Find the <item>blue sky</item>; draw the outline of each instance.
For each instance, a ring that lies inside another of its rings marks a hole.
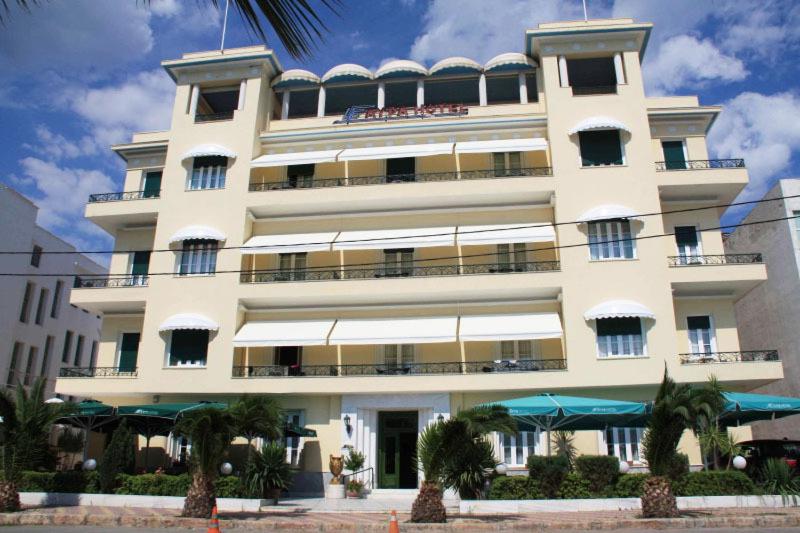
[[[177,58],[184,52],[218,48],[222,16],[205,0],[151,0],[150,5],[138,0],[52,0],[26,14],[12,7],[11,20],[0,32],[0,179],[24,192],[40,206],[39,223],[82,249],[108,248],[111,238],[81,217],[90,193],[122,190],[123,164],[107,147],[130,139],[131,132],[167,129],[175,87],[160,67],[160,60]],[[800,3],[788,0],[587,0],[590,18],[618,16],[656,24],[643,67],[649,95],[698,94],[702,103],[726,106],[709,139],[712,157],[745,157],[752,182],[739,199],[757,199],[779,178],[799,176],[800,118]],[[411,58],[428,65],[450,55],[464,55],[482,62],[501,52],[522,50],[524,30],[542,22],[583,18],[580,0],[343,0],[340,17],[321,11],[331,31],[312,59],[301,62],[291,59],[271,34],[268,44],[275,48],[284,68],[302,67],[320,73],[341,62],[356,62],[373,69],[391,58]],[[226,40],[227,47],[257,43],[233,10]],[[746,210],[732,209],[723,220],[727,223],[737,222]]]

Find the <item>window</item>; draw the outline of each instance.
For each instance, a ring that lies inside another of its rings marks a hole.
[[[631,236],[630,221],[622,219],[615,219],[588,223],[588,231],[591,260],[602,260],[635,259],[635,247]]]
[[[183,249],[181,253],[179,269],[179,275],[213,274],[215,272],[216,264],[218,241],[214,240],[187,240],[183,242]]]
[[[701,255],[697,229],[693,226],[675,226],[674,232],[679,258],[680,264],[696,264],[700,262],[698,258]]]
[[[294,376],[302,375],[301,364],[302,366],[302,347],[298,346],[280,346],[275,348],[274,353],[274,364],[279,366],[286,367],[286,371],[287,375]]]
[[[315,165],[313,164],[291,165],[287,166],[287,183],[290,188],[308,188],[312,186],[315,169]]]
[[[528,101],[529,103],[538,102],[538,90],[536,74],[535,72],[531,73],[527,73],[525,76]]]
[[[63,348],[62,353],[62,363],[68,363],[69,359],[69,355],[71,348],[73,333],[72,331],[66,330]]]
[[[687,326],[691,353],[697,355],[707,355],[715,352],[715,340],[712,325],[712,320],[710,316],[691,316],[687,318]]]
[[[491,154],[493,158],[494,176],[518,176],[522,175],[521,168],[521,152],[511,152],[503,153],[499,152]]]
[[[514,434],[499,434],[502,452],[501,457],[501,461],[510,466],[526,466],[528,457],[535,455],[539,452],[541,432],[537,431],[525,431]]]
[[[305,279],[306,268],[307,264],[307,253],[289,253],[279,254],[279,277],[278,281],[301,281]]]
[[[136,370],[138,361],[138,350],[141,334],[138,332],[128,332],[121,334],[118,345],[118,349],[117,364],[119,372],[132,372]]]
[[[386,183],[407,182],[415,181],[416,163],[415,158],[411,157],[409,158],[395,158],[386,160]]]
[[[16,385],[16,369],[24,348],[24,344],[20,342],[15,342],[13,346],[11,357],[9,364],[7,377],[6,384],[8,386],[12,386]]]
[[[45,342],[43,356],[40,371],[40,375],[47,377],[49,374],[49,362],[52,350],[53,345],[55,341],[54,336],[47,336]]]
[[[193,161],[193,167],[188,190],[221,189],[225,187],[227,164],[228,162],[226,157],[218,156],[209,156],[205,157],[195,157]]]
[[[73,365],[77,367],[81,364],[82,355],[85,339],[84,335],[80,335],[77,337],[76,348],[74,358]]]
[[[525,271],[527,259],[526,243],[514,243],[512,244],[501,244],[497,245],[497,272],[520,272]]]
[[[480,100],[479,93],[479,86],[478,77],[473,78],[438,80],[433,80],[429,79],[425,81],[425,103],[434,105],[441,104],[455,104],[478,105]]]
[[[286,444],[287,462],[293,466],[298,466],[303,444],[302,439],[304,438],[297,436],[286,436]],[[287,425],[301,427],[304,425],[304,413],[301,411],[284,411],[285,414]]]
[[[234,86],[206,88],[200,89],[200,94],[198,100],[197,110],[195,118],[195,122],[202,122],[233,119],[234,111],[238,108],[239,102],[239,85]]]
[[[644,432],[644,428],[634,428],[612,427],[605,431],[605,438],[608,455],[617,457],[621,461],[630,461],[640,463],[644,460],[640,454],[642,449],[641,444]]]
[[[30,309],[30,303],[33,296],[34,287],[34,283],[28,282],[25,288],[21,309],[19,317],[20,322],[27,323],[29,319]]]
[[[401,344],[399,345],[385,345],[382,347],[383,353],[383,363],[388,370],[407,369],[415,362],[415,349],[414,345],[408,344]]]
[[[530,360],[539,355],[539,346],[537,341],[531,340],[521,340],[517,341],[501,341],[500,344],[501,360]]]
[[[634,317],[623,317],[621,318],[606,318],[596,320],[598,351],[601,358],[620,356],[644,356],[644,346],[641,319]]]
[[[98,341],[93,341],[91,346],[89,366],[90,368],[94,368],[96,367],[96,363],[98,351]]]
[[[326,88],[325,110],[325,115],[342,115],[349,107],[358,105],[367,106],[375,106],[377,103],[377,83],[364,84],[340,87],[331,86]],[[294,92],[291,97],[294,99]],[[313,113],[316,115],[316,108]]]
[[[61,296],[63,289],[63,281],[57,280],[55,288],[51,311],[51,318],[58,318],[60,303]]]
[[[385,88],[385,107],[416,107],[417,99],[417,81],[409,81],[407,82],[400,82],[386,83]]]
[[[518,74],[514,73],[513,75],[499,76],[487,76],[486,80],[487,104],[520,103],[520,87]]]
[[[24,385],[28,386],[31,384],[33,375],[33,369],[36,362],[37,357],[38,353],[38,348],[31,346],[29,350],[28,360],[26,365],[24,379]]]
[[[169,366],[175,367],[186,366],[205,366],[206,364],[209,336],[208,330],[174,330],[172,333],[169,355]]]
[[[567,59],[567,71],[570,84],[574,95],[607,94],[616,92],[617,80],[613,57],[599,57],[601,58]]]
[[[36,311],[35,320],[36,325],[42,325],[44,320],[45,310],[47,303],[49,292],[46,288],[42,288],[40,291],[39,299]]]
[[[667,170],[682,169],[687,169],[684,141],[679,140],[677,141],[661,141],[664,157],[665,167]]]
[[[30,265],[39,268],[43,249],[39,245],[34,245],[31,254]]]
[[[413,275],[413,260],[414,248],[407,249],[388,249],[384,250],[384,267],[382,275],[386,277],[405,277]]]
[[[302,90],[280,93],[282,98],[289,98],[288,118],[292,118],[313,117],[317,116],[318,106],[318,101],[319,89]]]
[[[593,131],[585,131],[579,132],[580,149],[582,164],[585,167],[598,166],[623,165],[623,155],[619,130],[595,130]]]
[[[136,251],[131,254],[130,262],[131,264],[131,281],[132,285],[145,285],[147,281],[149,272],[149,263],[151,255],[151,251]]]
[[[143,190],[143,198],[158,198],[160,195],[163,171],[159,170],[157,171],[149,171],[145,173],[142,190]]]

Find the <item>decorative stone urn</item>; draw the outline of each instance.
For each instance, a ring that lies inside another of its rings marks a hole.
[[[329,464],[330,471],[333,476],[328,487],[326,497],[330,499],[345,499],[345,487],[342,481],[343,461],[343,457],[330,455]]]

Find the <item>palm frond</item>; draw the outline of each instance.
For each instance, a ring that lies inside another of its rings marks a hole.
[[[217,476],[217,469],[234,436],[235,430],[235,423],[233,417],[228,411],[210,407],[190,411],[183,415],[178,421],[173,431],[178,436],[186,437],[191,443],[190,459],[192,467],[199,471],[212,481]]]
[[[0,24],[5,24],[9,17],[11,8],[11,0],[0,0]],[[15,3],[20,9],[24,11],[29,12],[31,6],[39,5],[39,0],[16,0]]]

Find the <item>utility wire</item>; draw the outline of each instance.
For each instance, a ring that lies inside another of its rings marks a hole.
[[[676,214],[762,203],[795,198],[800,198],[800,194],[777,197],[699,207],[637,214],[634,218]],[[171,248],[161,249],[73,251],[50,251],[42,250],[42,254],[64,255],[69,254],[127,254],[139,252],[146,252],[155,253],[180,251]],[[402,237],[403,239],[472,234],[498,231],[496,228],[424,234],[412,234]],[[527,229],[541,227],[572,225],[584,223],[584,221],[564,221],[562,222],[527,224],[503,228],[503,230]],[[397,241],[400,237],[380,237],[376,238],[354,239],[339,241],[335,243],[349,243],[387,241]],[[330,240],[317,242],[286,243],[270,245],[271,248],[295,247],[301,245],[320,245],[331,244]],[[263,248],[259,246],[224,246],[215,248],[219,250],[245,250]],[[0,250],[0,255],[30,255],[32,251],[6,251]],[[727,225],[720,228],[737,227],[734,225]],[[325,233],[321,231],[316,233]]]
[[[674,236],[675,232],[667,233],[591,242],[586,242],[541,248],[523,248],[527,252],[536,252],[567,249],[615,243],[629,242]],[[783,217],[758,221],[738,223],[740,224],[701,228],[695,230],[700,232],[721,230],[725,228],[736,228],[789,220],[798,219],[800,215]],[[108,274],[100,276],[91,275],[82,277],[86,279],[109,278],[127,278],[139,276],[143,278],[153,276],[166,276],[183,277],[178,272],[161,272],[136,275],[128,273],[124,274]],[[498,252],[448,256],[412,260],[413,263],[437,261],[452,259],[482,257],[496,257]],[[212,272],[197,274],[260,273],[285,273],[293,271],[282,271],[278,269],[268,270],[216,270]],[[81,277],[73,273],[65,274],[8,273],[0,273],[1,276],[50,277]],[[321,270],[340,270],[342,265],[335,265],[303,268],[302,272],[311,272]],[[345,272],[353,267],[366,266],[380,266],[385,267],[385,262],[367,263],[345,265]],[[402,268],[401,264],[396,268]]]

